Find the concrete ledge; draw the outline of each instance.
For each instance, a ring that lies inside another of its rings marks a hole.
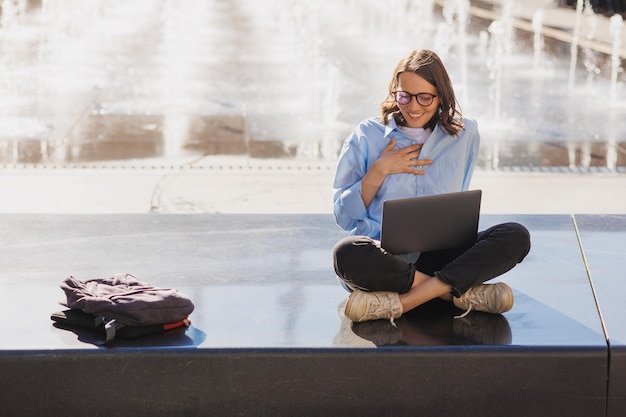
[[[442,348],[376,349],[218,350],[149,351],[67,352],[63,354],[2,356],[3,375],[13,375],[11,389],[6,389],[7,378],[3,384],[5,415],[59,415],[63,414],[156,416],[189,415],[335,416],[426,415],[432,416],[457,415],[539,415],[602,416],[605,409],[604,352],[585,349],[553,348]]]
[[[626,326],[624,320],[623,296],[624,280],[624,268],[626,264],[624,257],[624,249],[626,245],[626,216],[622,215],[606,216],[576,216],[576,222],[581,238],[581,242],[592,280],[594,290],[605,329],[609,347],[610,363],[608,397],[607,405],[608,409],[607,415],[616,417],[624,414],[626,410]]]
[[[446,303],[432,302],[403,316],[395,329],[383,321],[353,325],[338,313],[347,295],[338,284],[332,270],[330,249],[345,233],[336,227],[330,215],[12,215],[0,218],[3,233],[0,281],[7,296],[0,317],[5,336],[0,339],[1,409],[4,415],[49,415],[61,412],[68,414],[177,415],[450,415],[617,416],[624,412],[624,354],[620,344],[624,326],[608,311],[617,311],[616,297],[603,298],[604,291],[615,293],[615,282],[593,285],[603,271],[622,271],[624,261],[615,253],[625,235],[625,216],[584,216],[554,215],[483,215],[480,228],[503,221],[519,221],[531,229],[533,248],[526,261],[501,278],[513,287],[517,302],[511,311],[501,316],[473,312],[464,322],[452,318],[457,311]],[[157,285],[176,287],[191,297],[196,305],[189,330],[99,346],[80,340],[80,335],[53,327],[49,318],[62,294],[58,284],[68,274],[83,279],[117,272],[128,272]],[[592,235],[594,239],[593,252],[604,257],[586,256]],[[610,225],[611,239],[604,238],[606,225]]]

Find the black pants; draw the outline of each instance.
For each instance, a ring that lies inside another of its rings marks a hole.
[[[349,236],[339,241],[333,249],[334,267],[337,274],[349,287],[370,291],[389,291],[401,293],[408,292],[412,286],[416,270],[432,276],[451,286],[453,295],[458,297],[472,287],[503,274],[523,260],[530,250],[530,234],[525,227],[517,223],[504,223],[479,232],[475,243],[471,247],[421,253],[416,263],[408,263],[400,257],[390,254],[380,247],[379,242],[364,236]]]

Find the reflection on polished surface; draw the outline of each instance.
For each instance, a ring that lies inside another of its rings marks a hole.
[[[505,316],[478,312],[474,312],[464,318],[454,319],[458,312],[450,303],[436,300],[428,304],[416,309],[396,320],[396,327],[387,320],[378,320],[351,324],[352,331],[361,338],[371,341],[375,346],[401,346],[405,345],[422,346],[473,345],[510,345],[512,340],[511,329]]]
[[[433,415],[433,409],[452,416],[463,410],[465,416],[499,415],[551,417],[557,415],[619,417],[624,408],[623,350],[607,344],[598,310],[618,311],[614,299],[600,295],[596,304],[571,216],[508,216],[506,220],[523,222],[531,232],[533,248],[524,262],[500,278],[512,286],[516,301],[513,309],[501,316],[472,311],[465,319],[454,320],[455,309],[449,303],[433,301],[400,317],[395,328],[387,321],[352,323],[341,314],[347,294],[338,283],[332,269],[331,248],[345,234],[335,226],[331,215],[31,215],[9,214],[0,217],[1,236],[0,284],[7,295],[2,303],[0,350],[0,391],[6,394],[2,407],[10,413],[37,416],[64,413],[93,415],[111,407],[110,398],[134,416],[177,415],[183,405],[190,416],[203,411],[216,415],[258,414],[316,416],[320,414],[378,416],[393,408],[395,415]],[[56,328],[50,319],[63,295],[58,283],[69,274],[79,278],[101,277],[122,271],[133,273],[138,279],[156,285],[176,288],[191,298],[196,306],[188,329],[101,345],[87,333]],[[604,215],[585,218],[587,236],[598,231],[592,225],[613,224]],[[481,217],[481,228],[503,220],[504,216],[486,215]],[[603,260],[616,271],[624,269],[621,257]],[[124,395],[119,396],[120,375],[124,375]],[[85,375],[98,375],[85,385]],[[590,256],[590,269],[594,276],[594,257]],[[493,401],[494,395],[507,401]],[[478,406],[468,410],[468,402]]]
[[[336,227],[330,215],[19,215],[4,215],[0,222],[3,232],[0,283],[12,296],[3,307],[6,312],[22,312],[20,322],[14,322],[12,314],[3,314],[0,320],[11,336],[0,339],[0,349],[88,349],[85,338],[53,327],[49,315],[61,308],[57,303],[63,295],[58,283],[69,274],[81,279],[107,276],[122,271],[132,273],[140,280],[159,286],[175,287],[192,299],[196,307],[191,317],[192,327],[182,334],[150,336],[133,341],[117,341],[108,347],[142,348],[157,347],[236,348],[321,348],[401,345],[432,346],[474,345],[558,346],[606,346],[605,338],[585,269],[572,221],[569,216],[507,216],[526,225],[531,230],[533,249],[524,262],[502,277],[515,290],[516,304],[511,311],[501,316],[473,312],[464,320],[454,320],[455,309],[450,305],[432,302],[404,316],[395,328],[376,322],[351,325],[342,315],[342,304],[348,295],[339,285],[332,268],[331,248],[345,233]],[[502,221],[506,216],[487,215],[481,217],[481,228]],[[17,328],[29,328],[29,332],[19,332]]]
[[[580,231],[581,241],[589,267],[590,276],[595,288],[604,321],[612,346],[626,347],[626,323],[623,319],[624,310],[620,304],[624,293],[615,289],[623,288],[626,281],[624,273],[624,248],[626,248],[626,214],[599,216],[584,215],[576,216],[576,224]]]

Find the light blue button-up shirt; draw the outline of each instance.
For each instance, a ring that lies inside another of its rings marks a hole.
[[[469,119],[463,119],[464,130],[460,131],[455,138],[438,124],[425,142],[419,154],[419,159],[432,159],[432,164],[419,168],[426,171],[425,175],[417,175],[406,173],[388,175],[371,204],[366,208],[361,197],[361,180],[381,154],[392,138],[396,138],[396,149],[403,148],[418,142],[398,128],[393,117],[390,117],[389,123],[385,126],[379,118],[371,118],[360,123],[345,141],[339,159],[334,184],[334,214],[338,225],[352,235],[363,235],[380,240],[382,205],[385,200],[429,195],[468,190],[478,153],[480,139],[476,121]]]

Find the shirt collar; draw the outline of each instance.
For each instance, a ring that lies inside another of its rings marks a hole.
[[[385,136],[386,138],[391,136],[391,135],[395,130],[399,131],[398,124],[396,123],[396,119],[397,118],[393,117],[393,113],[387,116],[387,123],[385,126]],[[439,123],[437,123],[432,129],[432,133],[434,133],[438,128],[439,130]]]
[[[398,128],[395,118],[393,114],[389,114],[388,116],[387,123],[385,126],[385,130],[384,137],[388,137],[391,136],[394,131],[399,129]]]
[[[388,115],[388,122],[385,126],[385,130],[384,137],[390,137],[394,131],[399,130],[394,116],[393,113]],[[439,127],[440,123],[436,123],[434,127],[432,129],[432,133],[434,133]]]

